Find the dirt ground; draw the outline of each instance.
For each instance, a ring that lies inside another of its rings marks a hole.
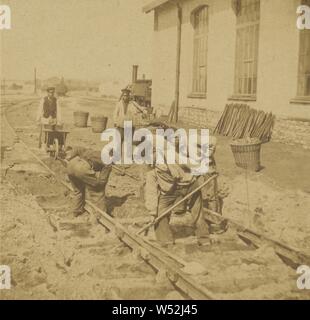
[[[112,258],[111,250],[117,243],[113,234],[104,234],[99,226],[88,225],[87,230],[79,230],[79,232],[73,232],[69,230],[54,231],[45,213],[33,197],[28,194],[23,196],[16,193],[14,189],[6,184],[1,184],[1,208],[4,212],[1,216],[1,263],[11,267],[13,290],[1,290],[0,299],[120,299],[156,299],[163,296],[165,292],[174,291],[155,284],[153,270],[142,261],[138,260],[128,251]],[[155,289],[150,292],[145,292],[150,286]],[[126,286],[120,279],[127,278]],[[121,295],[119,288],[121,282]]]
[[[22,157],[23,152],[3,127],[1,141],[10,146],[14,146],[13,154],[7,154],[6,159],[2,166],[18,156],[21,158],[13,171],[8,173],[1,185],[1,215],[1,256],[6,258],[2,263],[13,265],[13,273],[17,275],[13,280],[17,289],[12,293],[6,293],[5,298],[21,298],[37,297],[51,299],[97,298],[102,299],[137,297],[150,298],[162,297],[170,291],[169,297],[181,298],[170,288],[163,289],[155,286],[151,270],[129,253],[123,253],[115,259],[106,259],[110,248],[115,245],[115,238],[110,234],[102,235],[102,231],[93,226],[86,237],[80,234],[73,237],[65,231],[56,234],[46,216],[29,190],[16,190],[16,185],[27,185],[31,192],[36,194],[44,190],[44,194],[55,192],[55,187],[45,171],[36,166],[31,167],[36,176],[41,169],[42,182],[35,181],[31,174],[15,175],[15,173],[29,167],[30,160],[28,156]],[[310,156],[309,151],[296,147],[272,142],[262,146],[262,171],[257,173],[245,171],[236,167],[229,144],[229,138],[218,137],[216,159],[220,176],[220,185],[229,191],[224,203],[223,215],[234,219],[263,233],[309,253],[310,249],[310,182],[307,174],[310,170]],[[254,272],[259,272],[261,266],[248,262],[248,258],[233,253],[218,252],[216,248],[202,257],[200,253],[181,246],[175,249],[190,259],[210,261],[215,258],[219,261],[223,258],[223,269],[228,262],[231,267],[226,269],[221,282],[215,280],[218,269],[209,267],[208,287],[221,292],[223,298],[260,298],[289,297],[280,292],[289,290],[284,283],[275,290],[262,278],[253,279],[253,287],[249,289],[247,279],[242,285],[242,277]],[[92,115],[104,115],[110,118],[107,126],[112,126],[111,117],[116,101],[106,101],[89,97],[69,97],[62,100],[62,113],[64,122],[70,133],[68,140],[69,145],[82,145],[100,150],[103,145],[98,134],[92,132],[90,120],[88,128],[76,128],[73,124],[73,112],[78,110],[87,111]],[[127,218],[146,217],[146,212],[141,194],[141,185],[130,178],[113,172],[107,188],[110,214],[117,218]],[[34,102],[8,113],[8,121],[13,124],[26,143],[36,149],[37,137],[34,121],[38,103]],[[265,248],[261,248],[265,255],[270,255],[271,264],[261,269],[261,274],[265,275],[267,268],[270,276],[284,272],[295,283],[293,271],[277,267],[278,259]],[[141,286],[133,292],[133,285],[128,279],[128,288],[120,294],[117,282],[122,276],[136,282],[136,278],[141,278]],[[235,283],[237,278],[228,280],[232,275],[240,277],[239,288],[242,292],[234,293],[225,291],[231,281]],[[139,178],[142,172],[139,166],[134,165],[126,170]],[[52,203],[60,207],[71,201],[64,192],[62,199]],[[289,298],[295,298],[299,295],[292,288]],[[72,257],[72,253],[78,249],[84,253]],[[46,157],[46,163],[52,167],[56,164]],[[155,287],[153,293],[144,293],[151,286]],[[255,252],[254,261],[258,259],[259,252]],[[67,265],[72,259],[72,267]],[[76,288],[77,282],[82,288]],[[104,248],[99,247],[104,242]]]
[[[1,164],[2,171],[0,189],[1,217],[0,226],[0,255],[1,265],[10,265],[12,277],[11,283],[13,290],[1,290],[0,299],[132,299],[164,299],[166,295],[182,298],[169,284],[156,283],[153,269],[135,256],[131,251],[123,247],[114,250],[120,243],[113,233],[105,233],[99,225],[91,222],[91,217],[84,217],[73,225],[67,222],[67,217],[69,212],[70,196],[66,188],[60,186],[50,173],[35,162],[32,156],[20,142],[14,141],[5,119],[1,118],[1,139],[9,146],[13,146],[12,150],[5,152],[5,156]],[[45,162],[55,165],[48,157]],[[14,164],[13,168],[8,168],[8,164]],[[60,219],[62,223],[60,228],[58,223]]]

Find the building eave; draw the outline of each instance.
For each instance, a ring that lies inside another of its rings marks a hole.
[[[142,10],[143,10],[144,13],[148,13],[166,3],[170,1],[171,0],[153,0],[152,2],[144,6]]]

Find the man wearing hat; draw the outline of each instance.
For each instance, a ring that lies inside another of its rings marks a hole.
[[[125,87],[127,88],[122,89],[122,94],[119,101],[116,106],[113,117],[114,122],[114,126],[118,129],[121,134],[122,140],[123,142],[124,134],[124,121],[132,121],[133,130],[134,132],[134,129],[142,118],[143,110],[134,102],[130,100],[130,96],[131,92],[130,87]]]
[[[172,165],[168,163],[164,152],[161,153],[166,163],[161,164],[157,164],[155,158],[153,168],[146,174],[145,195],[145,206],[151,216],[155,218],[159,217],[160,215],[198,187],[200,183],[199,179],[191,173],[190,165],[176,163]],[[200,191],[193,195],[190,199],[177,206],[171,213],[181,216],[190,211],[191,218],[198,244],[203,245],[210,243],[209,230],[208,224],[204,219],[202,211],[202,196]],[[166,216],[154,225],[154,229],[156,238],[159,243],[164,246],[171,244],[175,242],[173,231],[170,225],[170,216]],[[176,160],[180,157],[177,149],[176,152]],[[153,157],[156,158],[155,152]]]
[[[215,155],[216,146],[217,142],[215,137],[209,136],[209,169],[208,173],[200,176],[194,176],[190,170],[197,168],[197,166],[188,164],[170,164],[166,162],[163,164],[158,164],[154,161],[154,169],[149,171],[146,175],[145,192],[145,206],[151,216],[157,217],[198,187],[215,174],[217,173],[214,155]],[[211,243],[211,239],[210,234],[213,233],[217,226],[216,233],[221,233],[226,231],[226,224],[216,225],[211,224],[204,219],[202,208],[205,207],[221,213],[216,194],[217,190],[214,185],[215,181],[204,187],[187,201],[176,207],[172,212],[175,214],[184,214],[188,209],[191,214],[193,224],[199,245],[205,245]],[[174,244],[174,237],[170,223],[170,216],[166,216],[154,226],[155,236],[161,245]],[[179,158],[178,149],[180,149],[176,140],[176,159]]]
[[[60,125],[61,123],[61,114],[58,100],[55,96],[55,88],[53,87],[48,87],[47,90],[47,96],[44,97],[41,101],[38,108],[36,120],[40,127],[39,148],[41,148],[42,143],[41,139],[42,133],[42,127],[45,125],[56,125],[56,124]]]
[[[102,210],[106,212],[107,208],[105,191],[112,168],[110,165],[106,165],[102,162],[101,155],[101,151],[82,147],[67,147],[65,160],[67,168],[67,173],[74,191],[72,196],[73,200],[73,208],[72,213],[74,217],[78,217],[84,213],[85,200],[89,200]]]

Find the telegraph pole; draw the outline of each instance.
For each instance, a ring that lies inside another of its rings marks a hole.
[[[0,96],[0,102],[1,104],[5,102],[5,81],[7,81],[3,78],[1,81],[0,86],[1,86],[0,91],[1,95]]]
[[[36,72],[36,68],[34,68],[34,94],[37,94],[37,79]]]

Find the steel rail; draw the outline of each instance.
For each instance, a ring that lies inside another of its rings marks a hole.
[[[193,278],[182,271],[180,262],[175,260],[175,258],[170,256],[167,251],[166,254],[158,248],[150,243],[143,240],[140,236],[130,233],[126,228],[116,221],[110,216],[101,210],[91,202],[87,201],[87,204],[100,215],[98,222],[106,228],[115,233],[120,240],[138,253],[141,258],[160,272],[164,272],[168,279],[177,287],[189,297],[196,300],[207,300],[216,299],[216,296],[206,288],[195,282]]]
[[[310,265],[310,255],[298,249],[283,243],[268,236],[257,232],[246,227],[232,219],[223,216],[209,209],[204,208],[205,217],[212,222],[218,223],[219,221],[222,222],[226,221],[237,230],[238,235],[245,243],[253,245],[258,248],[263,244],[266,244],[272,247],[277,254],[284,259],[286,263],[290,264],[295,270],[299,266],[303,264]]]
[[[193,278],[181,271],[185,264],[179,259],[165,250],[155,245],[136,234],[132,234],[121,224],[87,200],[87,205],[85,209],[91,214],[97,213],[99,223],[105,228],[115,233],[118,238],[129,247],[133,249],[142,259],[159,271],[164,271],[168,279],[177,287],[189,297],[193,299],[216,299],[216,296],[206,288],[194,282]],[[204,209],[205,216],[210,222],[217,223],[227,221],[231,226],[235,228],[239,237],[248,244],[254,245],[257,248],[264,244],[268,244],[274,249],[275,253],[281,257],[286,263],[290,264],[294,267],[304,264],[310,265],[310,256],[298,249],[271,238],[266,235],[257,232],[246,227],[232,219],[223,216],[209,209]],[[72,191],[71,185],[57,178],[57,174],[50,169],[38,156],[34,154],[24,142],[20,139],[23,144],[34,157],[49,172],[62,184],[67,188]],[[17,135],[12,126],[6,121],[13,133]],[[17,102],[18,104],[23,102]]]

